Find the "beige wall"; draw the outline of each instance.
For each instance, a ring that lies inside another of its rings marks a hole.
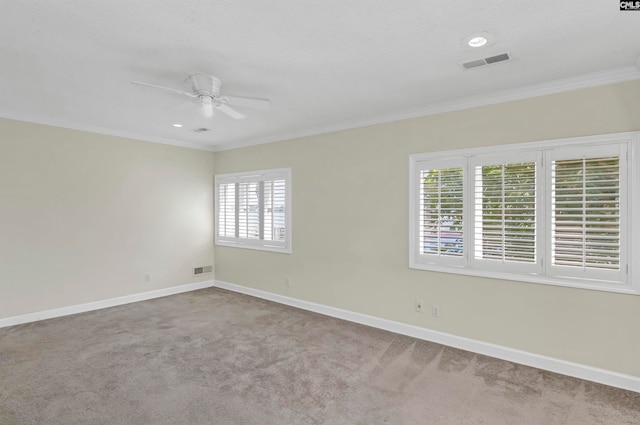
[[[193,267],[213,264],[213,153],[8,120],[0,120],[0,318],[13,316],[144,292],[211,279],[211,275],[195,278],[191,275]],[[144,274],[150,274],[151,281],[145,281]]]
[[[292,166],[293,196],[293,253],[289,255],[222,247],[215,248],[216,278],[224,281],[593,366],[640,377],[639,296],[635,296],[413,270],[408,270],[408,155],[414,153],[635,130],[640,130],[640,81],[566,93],[216,153],[215,170],[220,173]],[[192,267],[213,264],[212,229],[213,153],[0,119],[0,318],[171,287],[204,280],[191,275]],[[416,297],[441,306],[441,319],[413,311]]]
[[[414,270],[408,269],[408,156],[412,153],[532,141],[616,132],[640,130],[640,81],[582,90],[292,140],[215,153],[215,171],[221,173],[292,166],[293,206],[293,253],[289,255],[216,246],[216,278],[220,280],[518,349],[640,377],[640,331],[637,326],[640,315],[640,296],[628,295]],[[441,305],[441,319],[414,312],[415,298]],[[288,277],[293,286],[285,285]]]

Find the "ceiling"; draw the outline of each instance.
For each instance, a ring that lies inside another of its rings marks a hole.
[[[266,142],[554,91],[639,78],[640,12],[619,11],[618,1],[584,0],[577,2],[550,0],[522,1],[486,0],[437,1],[433,0],[182,0],[2,0],[0,19],[0,117],[213,150]],[[219,112],[207,119],[189,98],[170,92],[131,84],[132,79],[189,91],[188,76],[193,73],[209,73],[222,80],[222,94],[269,99],[273,103],[270,110],[236,107],[248,117],[236,121]],[[460,63],[508,51],[512,60],[465,71]],[[465,37],[478,32],[490,33],[489,45],[473,49],[461,42]],[[210,131],[193,132],[200,127]]]

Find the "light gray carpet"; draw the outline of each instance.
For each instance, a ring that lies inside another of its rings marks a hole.
[[[67,317],[0,329],[0,425],[107,424],[111,425],[270,424],[427,424],[486,425],[640,424],[640,395],[430,343],[217,289],[209,289]]]

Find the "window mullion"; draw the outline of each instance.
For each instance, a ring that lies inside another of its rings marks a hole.
[[[536,222],[537,226],[536,231],[536,260],[538,263],[538,274],[546,275],[546,268],[550,261],[550,257],[551,247],[550,242],[551,238],[550,223],[550,210],[551,206],[550,197],[550,177],[547,172],[549,162],[548,162],[545,151],[541,151],[537,153],[538,169],[536,175],[536,200],[537,204],[536,209]]]
[[[258,212],[259,230],[259,234],[258,238],[261,240],[264,240],[264,223],[265,219],[264,212],[264,180],[260,180],[258,183]]]
[[[437,230],[437,240],[438,254],[440,254],[442,249],[442,240],[441,236],[442,230],[442,220],[443,222],[442,213],[442,172],[437,173],[438,178],[437,205],[437,215],[438,219]]]
[[[586,244],[587,239],[586,236],[587,209],[587,194],[586,177],[587,169],[586,164],[586,160],[584,157],[582,160],[582,271],[586,270],[587,259],[586,256],[587,249]]]
[[[506,221],[505,216],[506,210],[505,206],[506,200],[505,192],[506,194],[505,186],[506,182],[505,178],[506,170],[505,164],[502,164],[501,181],[501,234],[502,262],[505,262],[506,258]]]
[[[238,238],[240,237],[240,202],[240,186],[239,182],[234,184],[235,192],[235,237]]]
[[[474,184],[474,171],[470,160],[466,159],[463,170],[463,230],[463,243],[464,249],[463,253],[464,265],[469,268],[473,263],[473,256],[472,254],[475,249],[475,238],[474,217],[474,199],[475,195]]]

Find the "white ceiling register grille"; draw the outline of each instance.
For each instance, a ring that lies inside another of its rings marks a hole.
[[[470,69],[502,62],[509,61],[511,58],[507,52],[500,54],[484,58],[474,60],[466,62],[462,64],[463,68]]]

